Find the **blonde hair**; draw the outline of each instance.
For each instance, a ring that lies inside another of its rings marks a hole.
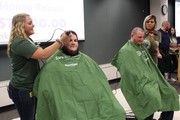
[[[15,15],[12,20],[12,26],[11,28],[9,42],[7,48],[7,53],[9,58],[11,57],[10,53],[11,45],[14,39],[18,37],[23,38],[28,38],[25,32],[25,22],[26,16],[30,16],[28,14],[24,13],[20,13],[16,15]]]
[[[143,29],[146,30],[147,30],[146,27],[146,22],[152,19],[154,19],[155,23],[154,30],[156,29],[157,25],[156,16],[152,15],[149,15],[145,17],[143,24]]]

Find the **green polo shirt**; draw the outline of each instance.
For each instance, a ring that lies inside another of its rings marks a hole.
[[[19,89],[32,90],[32,88],[35,78],[38,73],[40,68],[39,69],[39,64],[38,60],[32,59],[31,57],[36,50],[38,49],[31,39],[17,38],[16,37],[12,43],[11,48],[11,54],[12,72],[11,83],[15,88]]]

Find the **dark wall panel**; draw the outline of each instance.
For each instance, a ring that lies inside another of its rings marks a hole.
[[[12,72],[11,71],[11,67],[10,60],[7,56],[6,51],[6,47],[3,47],[3,49],[0,49],[0,81],[3,80],[9,80],[10,78],[10,76]]]
[[[149,14],[149,0],[85,0],[85,29],[86,41],[81,44],[80,43],[81,49],[81,50],[90,56],[97,62],[100,64],[107,63],[109,63],[114,55],[123,44],[129,39],[131,30],[133,27],[138,26],[142,27],[143,19],[144,21],[145,16]]]
[[[171,25],[175,26],[175,0],[168,0],[168,20],[171,24]]]

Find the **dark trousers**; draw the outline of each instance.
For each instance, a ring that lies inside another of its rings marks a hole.
[[[162,112],[160,116],[159,120],[173,120],[174,112],[175,111],[168,111],[166,112]],[[143,120],[153,120],[153,118],[154,114],[153,114],[148,117]]]
[[[161,52],[162,56],[162,59],[159,58],[158,61],[158,67],[162,74],[165,75],[164,73],[170,73],[171,65],[171,61],[169,53],[165,53],[167,54]]]
[[[169,73],[171,74],[172,73],[178,68],[178,56],[175,54],[171,54],[170,56],[171,64],[171,68]]]
[[[36,98],[31,96],[30,95],[30,91],[26,90],[22,90],[14,88],[11,84],[9,84],[8,91],[9,96],[12,100],[13,101],[18,112],[21,120],[35,120],[35,116],[36,102]]]

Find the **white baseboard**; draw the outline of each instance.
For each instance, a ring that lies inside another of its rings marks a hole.
[[[106,64],[99,65],[100,67],[103,71],[108,79],[109,80],[113,80],[119,78],[120,78],[120,74],[117,70],[117,68],[112,65],[113,64],[108,63]]]

